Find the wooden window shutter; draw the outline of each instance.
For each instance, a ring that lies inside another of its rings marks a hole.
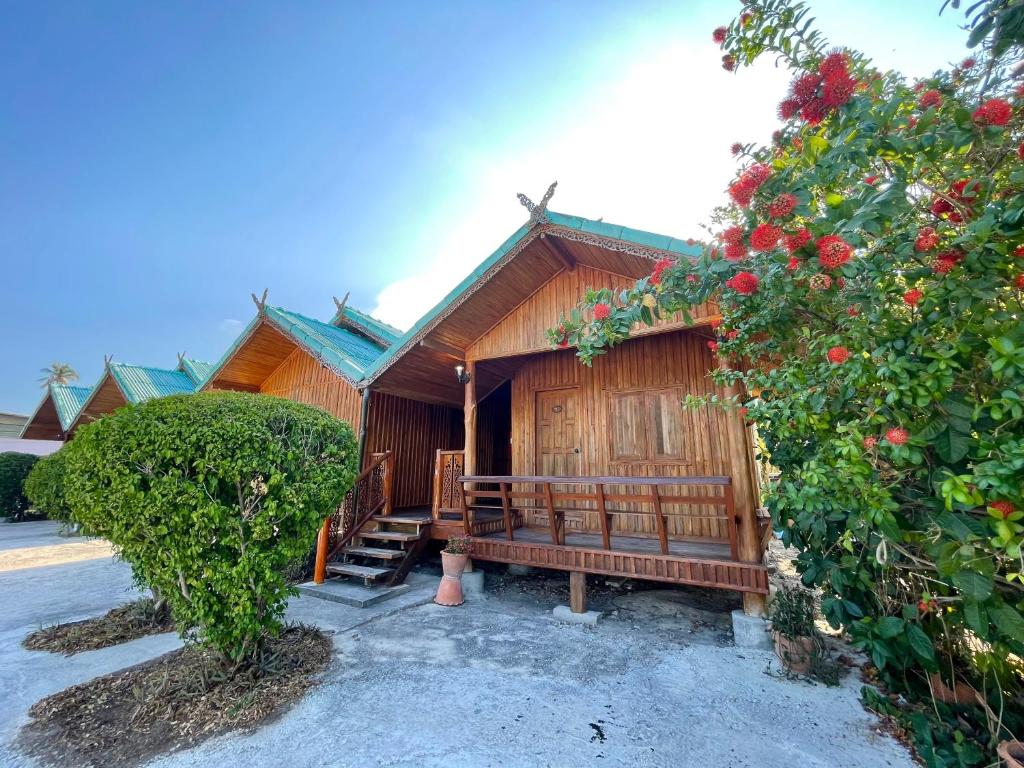
[[[647,458],[647,435],[644,392],[639,392],[612,393],[608,397],[608,423],[610,442],[610,459],[614,462],[643,460]]]
[[[687,412],[682,405],[682,392],[678,387],[667,389],[646,391],[646,406],[649,458],[654,461],[680,461],[689,458],[692,453],[689,444],[693,426]]]

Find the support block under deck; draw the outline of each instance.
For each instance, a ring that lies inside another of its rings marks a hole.
[[[569,623],[582,624],[592,626],[596,625],[601,617],[601,612],[592,610],[581,613],[574,613],[568,605],[558,605],[553,610],[553,614],[556,619]]]
[[[743,610],[737,609],[731,612],[734,642],[737,647],[771,650],[772,646],[772,640],[768,632],[768,626],[766,621],[763,617],[747,615]]]

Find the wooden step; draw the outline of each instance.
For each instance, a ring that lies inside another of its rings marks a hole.
[[[327,564],[326,569],[329,573],[353,576],[364,579],[366,581],[376,580],[382,578],[391,574],[394,569],[388,568],[379,568],[368,566],[363,566],[350,563],[333,562]]]
[[[375,547],[361,546],[352,546],[342,549],[343,553],[350,555],[388,560],[403,558],[406,554],[405,550],[397,549],[391,549]]]
[[[387,516],[374,516],[371,520],[381,523],[389,523],[422,526],[432,523],[432,519],[424,517],[409,517]]]
[[[420,539],[420,533],[412,533],[389,531],[360,531],[356,536],[366,539],[406,542],[416,541]]]

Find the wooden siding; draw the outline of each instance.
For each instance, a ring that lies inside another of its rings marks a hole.
[[[107,371],[97,389],[90,397],[84,408],[76,418],[76,422],[72,425],[71,432],[75,431],[81,424],[89,423],[126,405],[127,401],[111,374]]]
[[[575,305],[588,288],[607,288],[619,291],[631,286],[636,279],[581,265],[572,271],[564,269],[478,338],[466,351],[467,359],[478,360],[545,351],[551,349],[545,335],[546,329],[556,326],[560,316]],[[632,331],[635,337],[686,327],[681,312],[672,317],[659,320],[653,326],[639,325]],[[712,305],[702,305],[690,314],[696,325],[706,320],[718,309]]]
[[[260,393],[276,396],[317,407],[349,423],[358,434],[361,404],[361,393],[302,349],[295,347],[279,366],[260,384]]]
[[[513,446],[512,451],[513,475],[543,475],[537,464],[537,403],[544,399],[537,393],[571,387],[578,391],[579,475],[662,476],[695,476],[734,475],[739,470],[730,466],[726,441],[726,419],[739,417],[714,408],[684,409],[680,401],[686,393],[700,395],[717,392],[707,373],[716,363],[706,346],[706,339],[693,332],[678,331],[632,340],[596,359],[591,369],[581,364],[571,350],[549,353],[529,358],[516,373],[512,385]],[[711,506],[690,506],[673,509],[668,519],[668,534],[722,542],[729,534]],[[652,402],[675,409],[671,436],[662,435],[661,443],[646,433],[645,411]],[[651,515],[620,515],[613,515],[614,531],[657,536]],[[633,415],[641,424],[620,425],[612,415],[620,398],[637,393]],[[598,515],[584,512],[578,526],[593,531],[599,529]],[[669,437],[678,444],[673,455],[658,454],[655,449]],[[528,512],[527,525],[546,525],[546,516],[537,510]],[[638,448],[631,456],[623,452],[624,429]],[[619,439],[618,458],[613,460],[613,443]]]
[[[436,449],[461,448],[463,443],[462,410],[445,406],[420,402],[373,391],[368,412],[366,455],[391,449],[394,457],[393,504],[396,508],[431,505],[432,498],[433,472]]]
[[[23,439],[54,440],[64,440],[65,437],[52,396],[48,394],[46,398],[24,429]],[[19,430],[15,437],[21,434]]]

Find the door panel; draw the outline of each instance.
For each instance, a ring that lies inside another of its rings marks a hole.
[[[536,436],[537,442],[536,471],[538,475],[579,476],[581,467],[580,438],[578,419],[578,389],[561,389],[536,392]]]

